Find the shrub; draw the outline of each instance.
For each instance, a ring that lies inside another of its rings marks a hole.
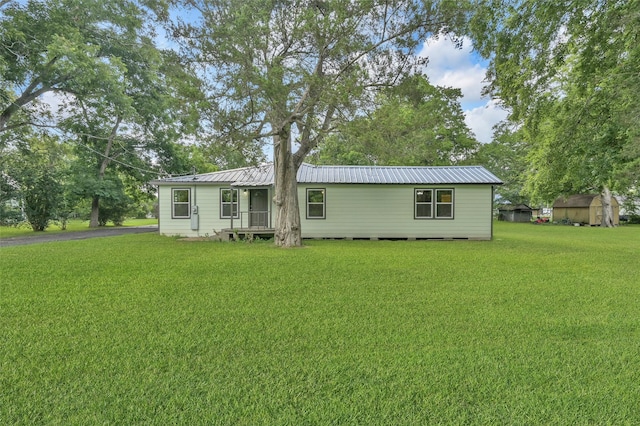
[[[640,224],[640,215],[632,214],[633,215],[629,215],[629,218],[628,223],[631,224]]]

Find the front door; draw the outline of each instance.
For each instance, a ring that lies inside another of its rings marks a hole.
[[[251,189],[249,196],[249,227],[258,227],[265,228],[269,227],[269,212],[268,193],[268,189]]]

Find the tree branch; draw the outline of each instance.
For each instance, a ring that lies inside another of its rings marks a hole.
[[[118,129],[122,121],[122,116],[118,116],[116,122],[113,127],[109,136],[106,148],[105,147],[104,157],[99,171],[99,175],[100,179],[103,179],[106,169],[108,165],[111,160],[110,156],[110,152],[112,148],[114,140],[117,135]]]

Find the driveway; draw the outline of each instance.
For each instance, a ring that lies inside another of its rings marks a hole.
[[[51,242],[74,240],[80,240],[84,239],[106,237],[131,234],[154,232],[158,231],[157,225],[148,225],[150,226],[128,227],[114,227],[100,228],[83,231],[77,231],[61,232],[53,234],[41,233],[34,233],[33,235],[5,238],[0,238],[0,247],[4,247]]]

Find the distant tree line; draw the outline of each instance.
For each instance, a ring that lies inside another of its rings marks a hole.
[[[639,16],[635,2],[564,1],[556,2],[490,0],[453,2],[400,0],[343,1],[181,0],[5,0],[0,3],[0,221],[27,219],[35,231],[44,229],[53,220],[63,221],[71,215],[85,216],[92,227],[144,212],[154,200],[154,190],[146,183],[158,176],[202,172],[259,163],[266,160],[265,149],[271,149],[276,172],[274,206],[277,246],[302,244],[295,175],[303,161],[340,164],[419,165],[483,164],[506,182],[498,190],[504,201],[543,203],[574,192],[600,191],[606,207],[612,193],[635,192],[640,166],[639,102],[640,83]],[[459,89],[433,86],[422,73],[428,62],[416,54],[427,37],[449,37],[461,45],[464,35],[473,40],[476,50],[490,60],[486,91],[509,109],[510,118],[496,127],[492,143],[480,145],[464,121]]]

